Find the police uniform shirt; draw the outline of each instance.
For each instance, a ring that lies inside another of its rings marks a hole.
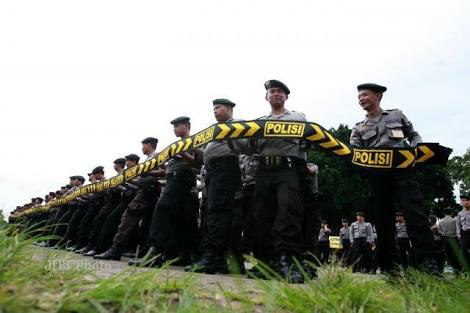
[[[462,231],[470,231],[470,210],[465,210],[464,208],[463,210],[459,212],[456,218],[457,222],[457,234],[460,238],[461,232]]]
[[[217,158],[224,157],[230,157],[230,156],[238,158],[240,151],[245,151],[246,140],[240,139],[233,140],[229,143],[227,140],[219,141],[215,141],[208,143],[204,151],[203,159],[204,165],[208,166],[210,161]],[[241,121],[241,120],[230,118],[227,122]]]
[[[439,221],[439,227],[441,231],[443,236],[447,237],[451,237],[455,238],[457,235],[457,227],[456,218],[454,218],[450,216],[445,216],[444,218]]]
[[[406,224],[404,223],[396,223],[396,238],[403,238],[407,239],[409,238],[408,235],[406,228]]]
[[[261,156],[292,156],[297,157],[301,159],[306,159],[306,152],[302,150],[299,143],[299,139],[259,139],[257,146]],[[259,118],[261,120],[272,120],[303,121],[307,121],[304,113],[294,111],[290,111],[286,109],[283,113],[279,115],[270,114],[266,116]]]
[[[318,239],[318,241],[329,241],[329,236],[331,232],[329,229],[325,230],[325,228],[321,228],[319,232]]]
[[[360,223],[356,222],[355,222],[351,224],[350,229],[350,239],[353,243],[354,239],[362,238],[367,238],[367,242],[371,243],[374,241],[373,234],[373,230],[371,224],[367,222]]]
[[[358,147],[405,147],[405,139],[409,139],[411,146],[415,146],[422,141],[421,137],[418,132],[414,130],[412,123],[408,120],[401,110],[393,109],[395,110],[381,110],[378,116],[373,118],[366,117],[364,121],[358,123],[353,127],[350,139],[351,146]]]
[[[344,227],[341,227],[339,235],[341,240],[350,240],[350,228],[348,227],[342,226]]]
[[[242,184],[245,186],[255,184],[256,177],[256,173],[259,163],[259,162],[256,157],[257,156],[241,154],[243,155],[240,155],[240,167],[242,175]]]

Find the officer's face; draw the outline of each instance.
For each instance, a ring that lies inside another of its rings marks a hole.
[[[286,100],[287,100],[287,96],[284,91],[281,88],[275,87],[268,89],[265,99],[269,102],[271,106],[280,107],[278,106],[283,106]]]
[[[369,110],[379,105],[381,97],[381,93],[374,92],[370,90],[363,90],[359,92],[358,97],[359,103],[361,107],[365,110]]]
[[[469,209],[470,209],[470,200],[465,198],[463,198],[462,197],[461,202],[464,208]]]
[[[174,132],[175,136],[179,137],[183,137],[183,136],[187,135],[187,134],[189,130],[189,125],[186,123],[178,123],[174,125]]]
[[[142,146],[142,150],[143,154],[147,155],[151,153],[153,150],[153,146],[152,148],[151,144],[147,143],[143,143]]]
[[[401,221],[402,223],[404,219],[403,216],[397,215],[396,217],[396,221],[401,223]]]
[[[129,168],[130,168],[136,165],[138,163],[132,160],[126,160],[126,167]]]
[[[100,173],[98,173],[94,174],[94,175],[97,180],[101,180],[104,179],[104,174]]]
[[[232,108],[228,106],[219,104],[217,104],[213,106],[213,110],[214,114],[215,117],[218,122],[224,122],[231,118],[232,114]]]
[[[362,223],[364,221],[364,217],[360,215],[359,215],[357,216],[356,217],[357,221]]]

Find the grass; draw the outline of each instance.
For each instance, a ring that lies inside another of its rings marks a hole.
[[[319,270],[319,278],[302,285],[291,285],[281,281],[246,280],[242,278],[222,278],[218,276],[211,276],[209,282],[206,276],[187,274],[172,275],[170,270],[158,270],[142,271],[131,267],[109,277],[102,277],[92,270],[74,268],[67,270],[52,270],[48,268],[49,262],[64,258],[63,252],[52,252],[40,260],[33,258],[32,243],[45,238],[31,236],[31,231],[16,232],[11,226],[2,226],[0,230],[0,312],[206,312],[394,312],[468,312],[470,307],[470,279],[466,277],[451,277],[446,280],[438,280],[423,274],[410,272],[404,279],[388,280],[377,276],[355,275],[335,265],[324,267]]]

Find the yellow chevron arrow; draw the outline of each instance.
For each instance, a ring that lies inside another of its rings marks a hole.
[[[314,124],[311,124],[311,125],[314,129],[316,132],[315,134],[308,137],[305,139],[312,141],[317,141],[325,138],[325,136],[323,132],[319,126]]]
[[[251,128],[246,132],[245,136],[252,136],[256,131],[260,129],[260,126],[254,122],[247,122],[246,124]]]
[[[415,159],[415,155],[411,152],[407,150],[399,150],[399,151],[406,159],[404,162],[397,166],[397,168],[406,168],[411,164],[412,164]]]
[[[230,132],[230,128],[225,124],[218,124],[219,128],[222,130],[218,135],[216,138],[217,139],[221,139],[225,138],[226,135]]]
[[[421,145],[417,147],[425,154],[419,158],[415,161],[417,162],[423,162],[433,157],[435,154],[430,148],[424,145]]]
[[[338,143],[332,136],[332,135],[327,132],[325,132],[328,137],[330,140],[330,141],[323,143],[318,144],[324,148],[329,148],[334,147],[338,145]]]
[[[350,154],[351,152],[351,151],[348,146],[347,147],[344,143],[340,142],[338,143],[343,147],[340,149],[335,150],[332,152],[338,155],[343,155]]]
[[[186,151],[188,149],[192,142],[192,140],[189,136],[187,139],[186,137],[186,143],[183,149],[183,151]]]
[[[169,155],[174,156],[175,155],[176,145],[177,144],[172,144],[171,147],[171,154]]]
[[[239,136],[244,129],[244,126],[242,124],[238,123],[236,123],[232,124],[233,128],[234,126],[236,130],[232,133],[230,137],[232,138],[237,137]]]
[[[181,140],[177,142],[178,146],[176,152],[177,153],[179,153],[183,147],[184,145],[184,141]]]

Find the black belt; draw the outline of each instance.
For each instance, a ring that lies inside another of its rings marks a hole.
[[[169,173],[166,173],[166,178],[171,178],[175,177],[179,175],[186,174],[191,174],[195,175],[190,171],[192,170],[187,169],[185,170],[181,170]]]
[[[239,162],[239,158],[235,156],[223,156],[225,157],[220,157],[209,160],[207,166],[208,164],[208,169],[211,169],[227,165],[231,165],[235,162],[237,165],[238,167]]]
[[[265,167],[278,167],[291,168],[295,168],[297,159],[296,157],[288,156],[261,156],[259,157],[260,165],[261,165]]]

